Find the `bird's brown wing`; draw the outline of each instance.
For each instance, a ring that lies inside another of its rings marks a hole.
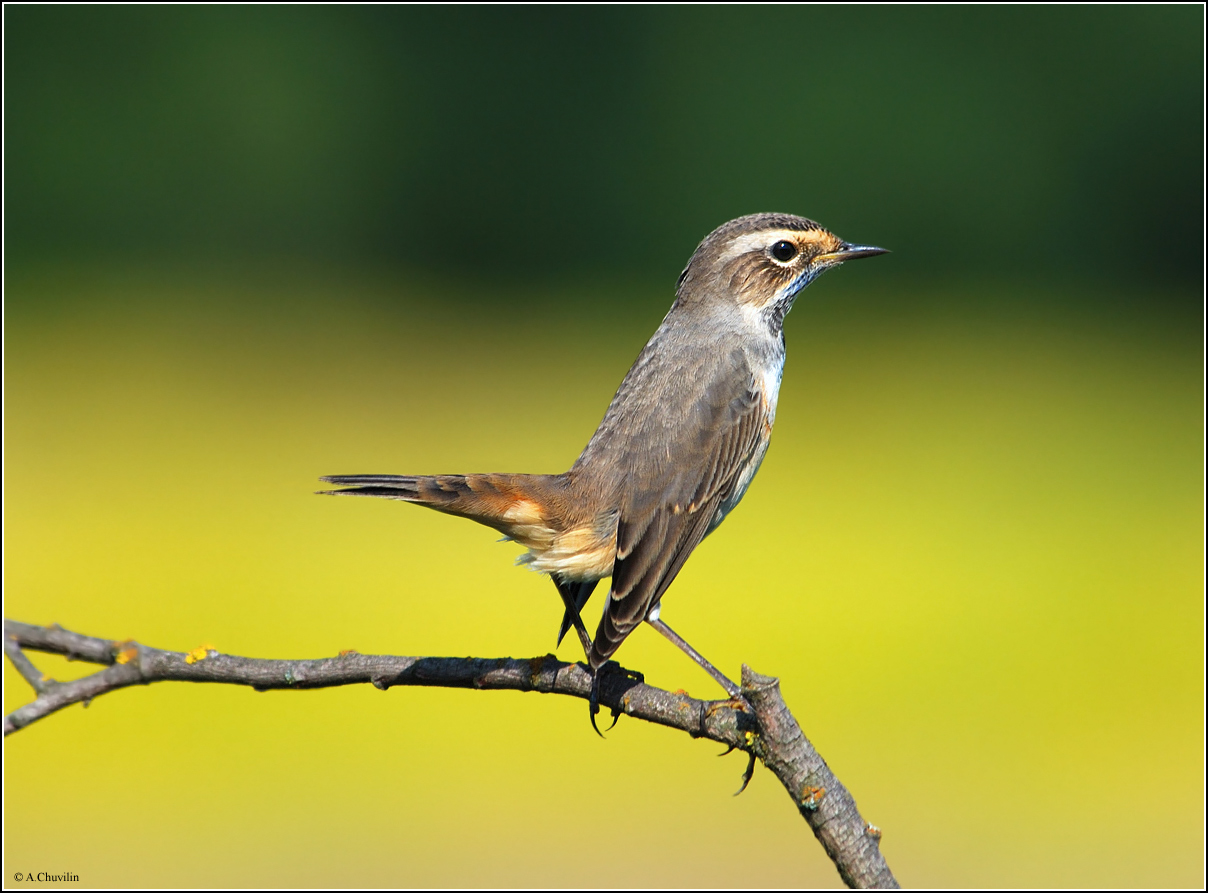
[[[658,474],[646,474],[653,480],[632,491],[618,518],[617,551],[609,600],[595,637],[591,658],[592,667],[600,667],[647,615],[673,581],[691,553],[712,528],[720,508],[737,493],[743,479],[766,446],[767,409],[762,392],[749,375],[717,377],[688,413],[688,418],[669,443]]]

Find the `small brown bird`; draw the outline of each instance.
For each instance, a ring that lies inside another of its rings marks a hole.
[[[702,241],[679,278],[673,305],[621,384],[595,434],[570,470],[561,474],[375,475],[332,475],[322,480],[348,488],[330,493],[398,499],[470,519],[496,529],[529,550],[520,561],[551,576],[566,609],[558,640],[574,625],[593,673],[592,722],[597,711],[599,670],[640,623],[647,622],[691,656],[734,697],[741,690],[658,618],[662,597],[694,549],[742,499],[768,449],[785,355],[783,322],[797,295],[822,272],[848,260],[883,254],[886,249],[849,244],[809,219],[767,212],[726,222]],[[579,615],[600,579],[611,576],[612,582],[594,642]]]

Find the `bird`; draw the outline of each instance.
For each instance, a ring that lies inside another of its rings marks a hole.
[[[846,242],[813,220],[789,214],[763,213],[738,217],[718,227],[701,241],[678,278],[673,305],[624,378],[595,433],[570,469],[560,474],[329,475],[320,479],[339,488],[324,494],[378,497],[413,503],[487,525],[529,550],[517,561],[551,577],[565,608],[557,642],[574,626],[592,676],[590,715],[595,728],[601,669],[643,621],[681,648],[725,689],[731,700],[740,698],[740,689],[659,618],[663,597],[695,548],[722,523],[744,496],[768,450],[785,359],[784,320],[799,294],[822,273],[850,260],[885,254],[888,249]],[[600,580],[612,577],[595,636],[589,636],[581,614]]]

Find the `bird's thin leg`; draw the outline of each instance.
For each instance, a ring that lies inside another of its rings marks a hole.
[[[741,688],[729,679],[701,655],[690,645],[655,614],[646,618],[646,622],[681,649],[696,662],[723,687],[731,698],[739,698],[741,694]]]

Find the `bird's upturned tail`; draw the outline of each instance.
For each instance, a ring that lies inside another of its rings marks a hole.
[[[344,489],[320,491],[327,495],[371,496],[406,501],[472,520],[490,527],[531,550],[522,560],[530,561],[533,553],[542,553],[549,549],[566,525],[564,514],[566,481],[562,475],[494,474],[463,475],[331,475],[320,479]],[[558,639],[559,643],[571,625],[583,630],[578,615],[595,586],[595,581],[581,582],[564,579],[554,573],[554,580],[566,608]]]
[[[345,488],[321,492],[327,495],[371,496],[406,501],[479,522],[527,545],[526,539],[543,539],[543,534],[551,535],[557,528],[549,502],[561,488],[560,476],[515,474],[471,474],[465,475],[327,475],[320,480]]]

